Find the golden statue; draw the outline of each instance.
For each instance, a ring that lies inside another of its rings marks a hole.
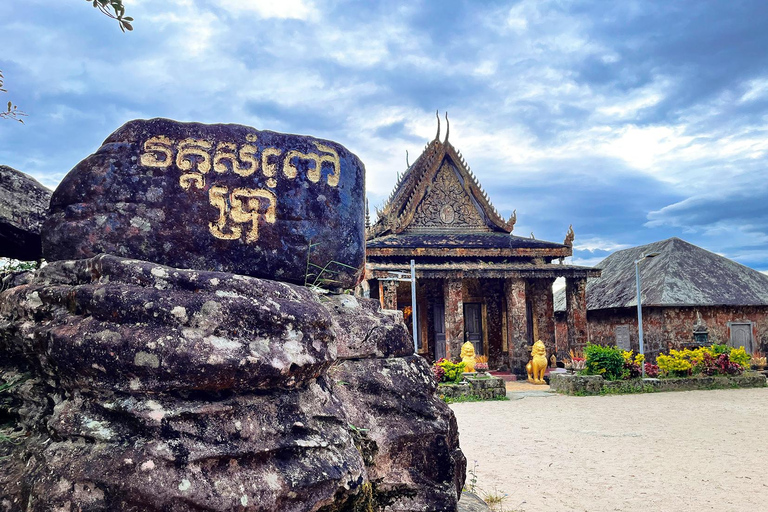
[[[546,355],[546,348],[544,344],[540,339],[533,346],[531,350],[532,359],[526,366],[528,377],[528,382],[535,384],[545,384],[544,375],[548,362]]]
[[[462,361],[465,365],[464,372],[475,372],[474,366],[476,361],[475,356],[475,351],[474,346],[471,342],[467,341],[462,346],[461,351],[461,355]]]

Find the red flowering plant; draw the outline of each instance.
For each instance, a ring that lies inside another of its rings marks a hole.
[[[708,353],[704,353],[702,362],[701,363],[701,372],[708,376],[719,375],[740,375],[744,369],[741,365],[730,360],[729,354],[723,353],[715,357]]]
[[[435,378],[438,383],[443,381],[444,375],[445,375],[445,371],[443,367],[437,364],[439,361],[434,364],[432,368],[434,375]],[[439,360],[443,362],[444,359]]]
[[[659,375],[659,368],[657,365],[649,363],[645,363],[645,372],[647,377],[653,378],[657,378]]]

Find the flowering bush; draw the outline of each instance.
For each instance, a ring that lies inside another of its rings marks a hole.
[[[488,363],[486,362],[477,362],[474,367],[476,371],[487,371],[488,369]]]
[[[737,375],[741,374],[743,370],[743,366],[730,360],[729,354],[721,354],[716,357],[706,353],[701,364],[701,372],[709,376],[721,374],[722,375]]]
[[[715,344],[709,347],[703,347],[695,349],[671,350],[669,355],[661,354],[657,357],[658,366],[663,376],[672,377],[684,377],[694,374],[702,373],[706,375],[740,375],[749,362],[750,358],[743,347],[733,348],[723,345]]]
[[[690,360],[690,350],[679,351],[671,348],[669,355],[661,354],[657,355],[657,363],[661,372],[666,376],[683,377],[690,375],[693,366]]]
[[[623,351],[622,353],[624,360],[624,366],[622,374],[623,379],[637,378],[641,376],[642,369],[642,365],[644,362],[644,354],[633,355],[633,351]]]
[[[738,348],[731,348],[729,355],[730,361],[739,365],[745,368],[749,368],[751,357],[751,355],[747,353],[743,346]]]
[[[438,383],[443,382],[444,377],[445,375],[445,371],[443,367],[438,365],[437,362],[432,366],[433,373],[435,378]]]
[[[434,363],[433,367],[433,371],[438,382],[450,382],[457,383],[461,382],[463,372],[465,368],[465,363],[461,362],[455,363],[447,359],[443,358]]]

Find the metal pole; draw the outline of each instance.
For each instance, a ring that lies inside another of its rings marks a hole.
[[[416,292],[416,283],[415,260],[411,259],[410,261],[411,273],[411,287],[412,309],[413,334],[414,348],[414,353],[418,353],[417,317]]]
[[[639,264],[642,259],[635,261],[636,275],[637,302],[638,320],[639,342],[639,351],[643,356],[643,362],[641,365],[641,370],[642,378],[645,378],[644,344],[643,339],[642,307],[641,302],[641,284],[639,272]]]

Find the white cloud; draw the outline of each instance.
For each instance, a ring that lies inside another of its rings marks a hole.
[[[319,17],[319,12],[312,2],[300,0],[214,0],[220,7],[234,14],[252,13],[263,19],[269,19],[273,18],[280,19],[314,20]]]
[[[739,100],[739,102],[744,103],[763,98],[768,92],[768,79],[764,78],[761,78],[752,80],[747,83],[748,90],[743,94]]]
[[[615,251],[625,249],[630,247],[632,245],[624,244],[598,237],[591,237],[580,241],[577,237],[574,241],[574,249],[581,251],[588,251],[592,252],[597,251]]]

